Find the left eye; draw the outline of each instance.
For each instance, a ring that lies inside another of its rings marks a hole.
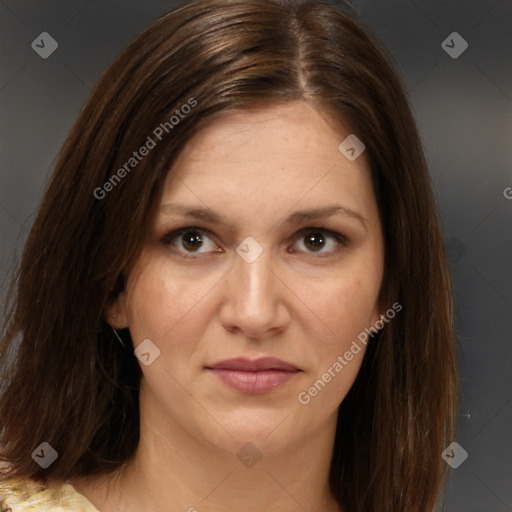
[[[302,231],[298,236],[295,243],[299,246],[299,251],[314,253],[324,253],[333,252],[340,245],[346,245],[346,240],[342,235],[324,230],[318,229],[308,229]]]
[[[198,254],[202,254],[212,252],[222,252],[222,249],[216,244],[205,230],[200,228],[183,228],[174,231],[165,236],[163,240],[164,245],[170,246],[176,251],[184,256]],[[312,254],[319,253],[323,254],[335,252],[340,245],[346,246],[348,241],[344,236],[338,233],[323,229],[315,228],[307,228],[297,233],[294,238],[291,252],[304,252]]]

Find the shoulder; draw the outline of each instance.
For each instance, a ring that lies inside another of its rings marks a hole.
[[[0,481],[0,512],[30,512],[34,511],[45,512],[98,512],[96,508],[83,496],[77,493],[71,485],[65,482],[54,482],[47,485],[36,481],[28,480],[9,479]]]

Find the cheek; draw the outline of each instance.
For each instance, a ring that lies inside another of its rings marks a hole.
[[[324,398],[319,402],[336,403],[340,396],[344,396],[356,377],[364,356],[369,338],[367,333],[378,317],[377,303],[381,281],[381,266],[372,259],[353,259],[320,281],[302,280],[298,295],[305,298],[304,302],[311,306],[316,318],[312,322],[304,320],[302,330],[307,333],[308,339],[315,340],[312,348],[315,353],[313,357],[316,362],[315,378],[319,378],[330,369],[331,374],[325,376],[326,380],[332,379],[332,384],[328,385],[330,391],[323,394]],[[337,378],[331,378],[334,372]]]
[[[131,332],[135,345],[141,340],[147,338],[154,340],[158,344],[168,344],[168,340],[173,339],[177,337],[181,339],[184,333],[178,334],[187,326],[198,324],[190,321],[192,317],[197,316],[198,306],[213,285],[208,277],[192,282],[185,272],[179,272],[172,266],[165,263],[164,258],[154,257],[145,257],[133,272],[134,277],[129,283],[127,299],[127,307]]]
[[[316,322],[315,331],[309,333],[309,337],[315,341],[312,347],[315,355],[310,359],[316,361],[312,368],[311,379],[307,385],[302,388],[298,399],[301,404],[307,403],[313,416],[324,416],[333,412],[343,400],[352,386],[360,369],[366,350],[367,343],[371,343],[366,330],[372,326],[380,281],[349,274],[343,277],[339,276],[321,287],[310,288],[308,300],[313,305],[323,322]],[[326,331],[322,324],[329,325],[330,337],[319,336]],[[304,330],[311,327],[303,325]]]
[[[317,317],[323,321],[337,338],[344,338],[355,335],[363,329],[372,325],[380,286],[380,274],[367,271],[362,273],[349,268],[334,273],[320,282],[303,280],[297,290],[297,295],[304,298],[304,302],[308,304]]]

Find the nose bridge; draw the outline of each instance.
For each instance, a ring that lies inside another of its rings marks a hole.
[[[272,273],[270,269],[272,262],[271,255],[265,251],[250,263],[239,257],[235,264],[235,274],[240,283],[240,287],[237,291],[238,302],[248,308],[253,309],[260,309],[266,305],[270,305],[273,301],[273,295],[275,292]]]
[[[279,282],[271,269],[275,266],[270,252],[264,251],[253,261],[249,262],[242,257],[237,255],[229,279],[228,293],[221,316],[224,326],[230,330],[238,330],[253,338],[262,338],[278,328],[282,329],[286,323],[287,315],[280,293],[282,292]]]

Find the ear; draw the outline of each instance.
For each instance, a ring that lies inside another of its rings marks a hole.
[[[378,326],[376,327],[377,322],[381,319],[381,312],[382,310],[379,304],[377,304],[372,314],[370,321],[370,325],[369,330],[372,332],[378,332]]]
[[[105,319],[113,328],[118,329],[128,328],[128,319],[126,311],[126,299],[125,292],[121,291],[116,297],[111,300],[105,310]]]
[[[388,309],[387,304],[384,304],[382,300],[378,300],[376,305],[371,317],[371,325],[370,330],[376,333],[382,329],[384,325],[388,322],[387,318],[385,314]]]

